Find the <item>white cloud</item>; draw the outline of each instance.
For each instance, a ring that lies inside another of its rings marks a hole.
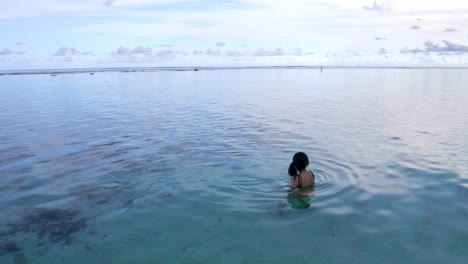
[[[4,48],[3,50],[0,50],[0,56],[11,55],[20,55],[25,53],[23,52],[15,51],[8,48]]]
[[[50,0],[36,0],[32,1],[28,0],[17,0],[13,1],[9,0],[0,0],[0,19],[5,19],[43,16],[50,15],[62,15],[68,13],[75,15],[79,13],[89,14],[91,12],[97,14],[104,14],[109,15],[109,7],[130,8],[135,7],[156,6],[178,2],[189,2],[194,0],[82,0],[78,1]]]
[[[141,7],[158,6],[166,4],[171,4],[179,2],[179,3],[184,2],[193,2],[196,0],[105,0],[103,3],[104,5],[118,7]]]
[[[422,49],[417,48],[413,49],[405,48],[401,50],[401,53],[434,53],[432,52],[441,53],[468,53],[468,46],[451,42],[446,40],[442,40],[443,45],[438,44],[433,42],[429,40],[427,40],[424,44],[424,48]]]
[[[67,47],[63,46],[65,47],[60,47],[57,51],[52,54],[52,56],[73,56],[81,54],[79,53],[81,52],[75,49],[70,47]]]
[[[99,9],[99,5],[94,1],[90,0],[74,1],[48,0],[37,0],[33,1],[23,0],[17,0],[13,1],[7,0],[0,0],[0,19],[4,19],[19,18],[43,16],[53,14],[60,14],[64,12],[84,12],[95,11]]]
[[[59,48],[53,53],[52,53],[50,57],[48,57],[50,63],[54,64],[59,63],[78,63],[82,62],[93,63],[99,60],[98,59],[98,58],[93,51],[88,51],[82,52],[75,48],[64,46]]]
[[[175,61],[181,59],[185,60],[189,57],[190,53],[182,50],[173,50],[169,49],[159,50],[155,50],[151,47],[138,46],[134,48],[120,47],[110,53],[109,52],[109,56],[100,56],[98,60],[102,63],[113,63],[117,62],[128,63],[162,63],[170,61]]]
[[[215,5],[211,1],[179,0],[87,0],[73,1],[57,0],[13,1],[0,0],[0,30],[8,30],[17,24],[28,25],[30,21],[21,19],[25,17],[37,17],[38,25],[29,24],[30,32],[18,30],[17,38],[28,44],[37,39],[41,52],[40,56],[47,56],[54,51],[56,43],[61,43],[73,33],[74,47],[56,51],[53,60],[68,60],[76,62],[80,60],[119,61],[162,61],[208,57],[213,60],[241,60],[245,63],[251,57],[256,57],[256,61],[269,61],[283,60],[293,62],[312,57],[308,53],[315,53],[314,58],[322,54],[347,54],[340,57],[355,62],[357,57],[365,61],[381,54],[375,54],[381,48],[385,50],[385,56],[395,53],[406,58],[412,58],[409,51],[406,55],[399,53],[402,47],[415,47],[426,39],[437,41],[447,38],[448,32],[462,32],[467,26],[468,2],[459,0],[433,1],[411,0],[327,0],[235,0],[233,6],[223,2]],[[57,25],[51,22],[64,16],[71,16],[73,23],[65,23],[57,30],[55,26],[45,29],[40,24]],[[462,43],[467,40],[463,34],[452,33],[450,43]],[[0,42],[13,47],[15,41],[9,39],[5,33]],[[115,43],[121,43],[122,47],[109,54]],[[42,39],[30,37],[34,34],[52,36]],[[96,53],[78,51],[91,48]],[[425,56],[426,48],[417,55]],[[440,25],[457,27],[443,29]],[[439,46],[445,48],[448,44],[442,42]],[[421,29],[416,31],[407,28],[414,24],[413,29]],[[348,48],[355,52],[347,55]],[[140,42],[150,46],[137,46]],[[430,59],[440,62],[440,57]],[[157,8],[166,5],[171,8]],[[160,45],[155,43],[173,43]],[[237,50],[241,43],[245,45]],[[209,4],[209,8],[202,7]]]
[[[149,56],[153,54],[153,51],[151,47],[145,47],[139,46],[132,49],[127,47],[119,47],[115,52],[114,50],[111,54],[115,56],[131,56],[136,55]]]
[[[292,52],[292,55],[297,56],[302,56],[304,54],[302,50],[303,49],[297,48]]]
[[[224,56],[235,57],[252,56],[252,53],[250,51],[238,50],[228,50],[224,52]]]
[[[383,10],[382,6],[379,5],[375,2],[377,1],[374,1],[372,6],[365,6],[361,7],[365,10],[372,11],[381,11]]]
[[[104,67],[137,66],[254,66],[282,65],[287,66],[301,65],[318,66],[456,66],[465,65],[468,61],[468,52],[456,56],[448,55],[439,55],[439,53],[391,53],[381,48],[377,54],[369,55],[360,54],[354,51],[344,53],[316,54],[294,50],[263,49],[245,50],[229,50],[222,52],[218,50],[213,50],[188,52],[181,50],[154,50],[150,56],[140,52],[132,53],[136,48],[127,48],[131,51],[122,52],[127,55],[117,56],[113,54],[102,55],[96,54],[87,55],[81,54],[73,56],[52,56],[53,60],[32,63],[23,60],[23,64],[27,64],[34,68]],[[6,60],[0,56],[0,69],[14,60]]]
[[[217,50],[208,49],[205,51],[205,55],[214,56],[219,56],[221,55],[221,51]]]
[[[112,6],[113,4],[116,0],[104,0],[103,3],[103,5],[108,6]]]
[[[313,47],[321,45],[320,49],[328,49],[351,42],[362,45],[362,35],[378,32],[385,35],[390,39],[401,41],[401,30],[415,20],[415,16],[407,12],[400,6],[402,1],[398,0],[385,2],[385,12],[366,12],[361,9],[362,5],[369,4],[369,1],[343,1],[333,0],[326,4],[315,1],[291,1],[286,4],[282,1],[272,0],[244,0],[243,2],[249,4],[248,8],[219,10],[215,12],[202,10],[165,12],[158,10],[133,10],[134,13],[122,13],[123,18],[99,23],[89,23],[78,26],[75,30],[80,34],[97,34],[112,37],[143,38],[150,36],[178,37],[182,36],[207,39],[216,36],[231,38],[241,38],[253,41],[271,42],[272,37],[279,39],[288,31],[288,39],[280,41],[299,41],[305,45],[313,43]],[[431,33],[431,28],[440,28],[440,21],[459,23],[463,14],[448,16],[437,16],[424,24],[424,29]],[[145,21],[126,19],[125,14],[134,17],[144,17]],[[193,27],[198,23],[205,23],[203,27]],[[150,20],[155,17],[159,18],[157,22]],[[279,45],[273,42],[274,47]]]
[[[306,54],[301,49],[297,48],[292,50],[285,51],[284,49],[280,48],[272,49],[261,48],[253,50],[237,50],[233,49],[227,50],[223,52],[217,48],[216,50],[210,49],[205,50],[207,51],[197,50],[193,50],[190,54],[197,55],[203,55],[217,57],[223,56],[232,57],[246,57],[244,56],[253,57],[265,57],[288,56],[302,56]]]
[[[278,56],[285,55],[285,53],[283,49],[282,48],[278,48],[274,50],[269,50],[261,48],[254,51],[253,54],[255,56]]]
[[[461,0],[429,1],[417,0],[408,1],[402,0],[391,0],[378,3],[374,1],[371,6],[369,0],[330,0],[326,1],[318,0],[291,0],[287,2],[280,0],[238,0],[237,3],[247,5],[243,9],[272,11],[277,14],[282,13],[293,19],[295,15],[301,17],[306,15],[311,16],[319,15],[323,10],[334,11],[342,10],[348,12],[352,10],[358,11],[363,9],[368,10],[379,10],[383,9],[394,12],[411,12],[419,14],[426,12],[428,13],[435,12],[466,12],[468,9],[467,1]],[[52,0],[37,0],[33,1],[25,0],[0,0],[0,18],[27,17],[55,14],[74,13],[72,14],[93,12],[97,14],[101,14],[112,15],[109,10],[116,12],[123,9],[137,9],[143,7],[156,7],[162,5],[167,5],[177,3],[191,2],[203,5],[204,1],[188,0],[86,0],[74,1]],[[220,12],[224,13],[229,10],[229,4],[219,4]],[[135,10],[134,14],[148,14],[146,9]],[[110,9],[109,6],[114,7]]]

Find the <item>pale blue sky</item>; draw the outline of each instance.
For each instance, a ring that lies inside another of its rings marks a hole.
[[[410,0],[368,1],[332,0],[328,1],[298,0],[283,1],[277,0],[232,0],[228,1],[200,0],[74,0],[20,0],[12,1],[0,0],[0,69],[8,69],[124,66],[261,65],[287,65],[450,66],[468,66],[468,2],[457,0],[435,1]]]

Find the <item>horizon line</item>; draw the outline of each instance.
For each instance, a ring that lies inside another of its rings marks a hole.
[[[83,68],[65,68],[33,69],[0,70],[0,76],[7,75],[20,75],[63,74],[97,73],[100,72],[145,72],[168,71],[197,71],[220,70],[231,70],[254,69],[468,69],[468,66],[359,66],[355,65],[343,66],[327,66],[287,65],[266,65],[264,66],[162,66],[146,66],[142,67],[136,66],[111,67]]]

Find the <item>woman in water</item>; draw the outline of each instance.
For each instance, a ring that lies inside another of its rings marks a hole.
[[[293,159],[289,167],[288,172],[291,177],[291,190],[297,187],[300,188],[313,186],[315,179],[314,175],[311,171],[305,170],[309,164],[309,160],[306,154],[302,152],[297,152],[293,157]]]

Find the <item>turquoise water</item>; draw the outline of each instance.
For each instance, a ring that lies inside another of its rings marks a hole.
[[[462,69],[326,69],[322,72],[316,69],[246,69],[206,71],[113,73],[6,76],[0,76],[0,263],[466,263],[468,255],[468,73]],[[295,151],[305,151],[310,157],[310,167],[317,176],[312,197],[300,198],[284,191],[288,185],[287,169]]]

